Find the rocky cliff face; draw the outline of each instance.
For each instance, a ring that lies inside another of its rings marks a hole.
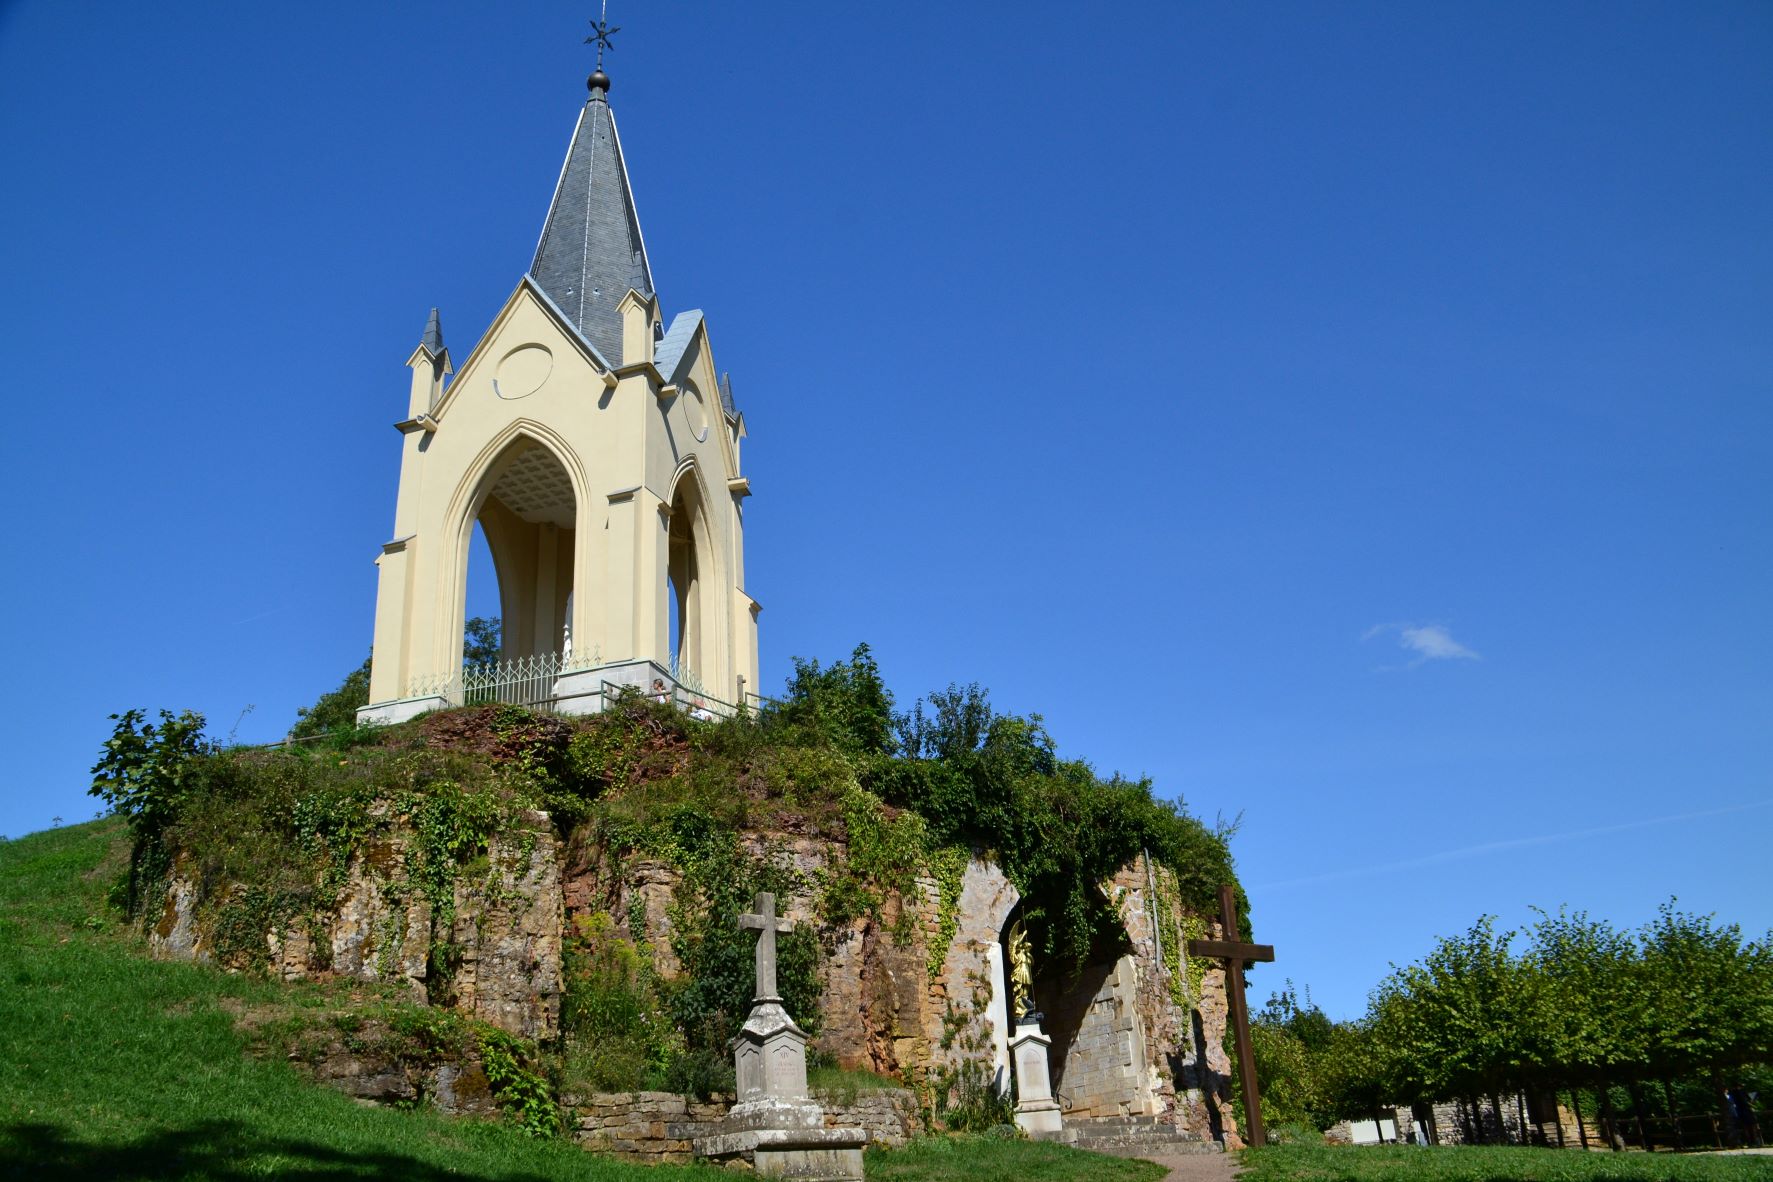
[[[430,902],[413,881],[410,836],[397,829],[351,859],[333,906],[268,924],[260,936],[269,971],[287,981],[327,975],[406,986],[416,1002],[450,1006],[520,1037],[544,1040],[557,1033],[562,986],[561,945],[563,910],[560,847],[544,813],[530,813],[523,828],[492,837],[483,866],[458,878],[453,889],[453,919],[441,926]],[[167,959],[217,960],[219,908],[203,907],[194,878],[176,859],[158,921],[148,932],[152,954]]]
[[[598,911],[647,942],[663,977],[681,972],[670,951],[673,901],[682,879],[668,863],[639,857],[618,859],[582,838],[562,844],[543,813],[529,813],[521,827],[492,837],[484,863],[467,868],[455,882],[450,916],[441,916],[414,882],[411,837],[396,828],[351,860],[333,907],[266,926],[262,962],[284,980],[331,975],[403,985],[417,1002],[454,1008],[520,1037],[547,1041],[560,1032],[563,934]],[[815,1045],[842,1066],[924,1081],[943,1071],[1008,1072],[1006,991],[999,942],[1020,894],[995,863],[977,855],[967,862],[946,907],[936,877],[919,878],[913,895],[885,897],[877,914],[820,927],[817,886],[845,851],[840,843],[808,837],[754,834],[745,838],[751,854],[789,863],[801,888],[780,902],[789,918],[818,928],[823,948],[821,1030]],[[1236,1135],[1229,1113],[1229,1060],[1223,1048],[1226,1016],[1222,971],[1189,972],[1176,955],[1186,919],[1141,857],[1101,887],[1120,912],[1126,940],[1080,973],[1048,972],[1035,991],[1054,1040],[1053,1075],[1072,1118],[1149,1116],[1199,1139]],[[156,956],[217,960],[216,908],[205,906],[192,877],[176,863],[150,941]]]

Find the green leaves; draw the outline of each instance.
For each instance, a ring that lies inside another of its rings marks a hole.
[[[166,710],[160,710],[161,724],[144,723],[142,711],[133,709],[110,718],[116,722],[112,737],[104,742],[102,756],[92,770],[94,777],[89,794],[102,798],[113,811],[125,817],[136,833],[157,833],[177,816],[179,808],[194,780],[193,763],[216,752],[217,746],[204,735],[205,717],[188,710],[175,715]]]

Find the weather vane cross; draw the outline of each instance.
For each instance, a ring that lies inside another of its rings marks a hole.
[[[596,68],[601,71],[604,51],[613,48],[611,38],[620,31],[620,27],[610,27],[607,21],[607,1],[601,6],[600,19],[590,22],[594,34],[584,40],[586,44],[595,44],[597,48],[597,59]]]

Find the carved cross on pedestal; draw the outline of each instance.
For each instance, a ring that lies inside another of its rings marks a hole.
[[[1239,943],[1235,895],[1232,885],[1227,884],[1220,887],[1220,920],[1223,939],[1217,940],[1190,940],[1187,944],[1188,955],[1210,958],[1220,958],[1225,961],[1226,987],[1238,1054],[1240,1079],[1245,1100],[1249,1143],[1253,1146],[1263,1145],[1265,1141],[1243,981],[1243,963],[1247,961],[1273,962],[1274,958],[1273,946]]]
[[[742,914],[739,918],[740,928],[760,930],[756,948],[756,1001],[778,1001],[776,974],[777,933],[795,930],[792,921],[777,918],[775,910],[775,896],[768,892],[759,892],[754,899],[755,913]]]

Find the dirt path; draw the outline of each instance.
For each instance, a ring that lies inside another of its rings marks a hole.
[[[1241,1169],[1235,1156],[1219,1153],[1199,1153],[1194,1154],[1159,1155],[1140,1156],[1169,1169],[1165,1182],[1232,1182]]]

